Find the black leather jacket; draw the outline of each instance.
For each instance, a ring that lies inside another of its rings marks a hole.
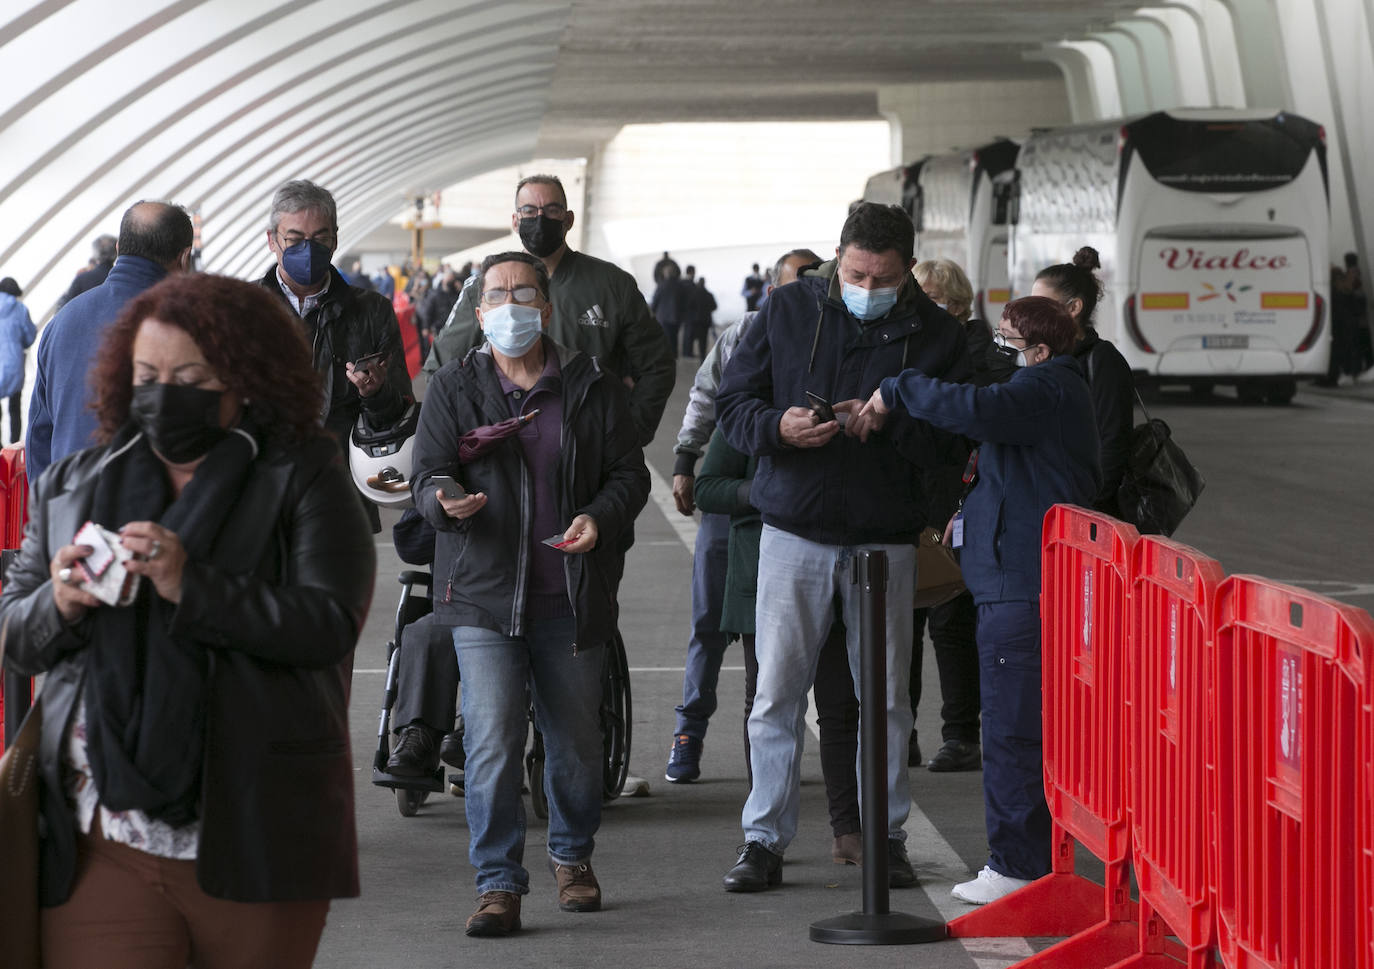
[[[185,563],[182,598],[173,617],[172,634],[202,643],[210,655],[197,875],[200,885],[211,896],[245,902],[321,899],[359,894],[347,706],[353,649],[369,603],[375,574],[375,548],[352,484],[335,445],[323,436],[297,446],[264,446],[210,560]],[[49,468],[33,487],[24,543],[0,593],[0,625],[7,637],[6,666],[25,675],[47,673],[42,692],[41,903],[59,905],[71,894],[76,864],[76,825],[62,787],[60,760],[66,729],[84,682],[90,622],[67,625],[55,608],[48,563],[89,516],[99,468],[109,449],[99,446],[70,455]]]

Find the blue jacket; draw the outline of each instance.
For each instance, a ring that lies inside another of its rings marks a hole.
[[[1091,398],[1082,372],[1073,357],[1061,354],[1042,364],[1019,369],[1008,382],[985,387],[945,383],[912,370],[881,382],[884,402],[932,424],[982,441],[977,469],[978,481],[964,503],[964,542],[960,560],[966,584],[978,603],[1039,600],[1040,590],[1042,521],[1051,504],[1068,503],[1089,506],[1100,484],[1099,445]]]
[[[167,275],[166,269],[151,260],[135,256],[119,256],[102,285],[78,295],[65,304],[46,326],[38,348],[36,374],[26,435],[26,467],[29,480],[34,482],[46,467],[70,453],[89,447],[98,423],[88,404],[87,376],[99,350],[106,327],[114,321],[126,304]]]
[[[25,368],[24,363],[25,349],[33,343],[36,331],[27,308],[19,299],[7,293],[0,293],[0,398],[6,398],[19,392],[23,387]]]
[[[837,545],[914,542],[925,524],[926,500],[918,467],[958,460],[951,452],[952,438],[898,412],[864,444],[842,432],[821,448],[795,449],[779,441],[779,421],[788,406],[807,406],[807,390],[833,403],[853,398],[868,399],[881,381],[910,367],[958,381],[971,371],[963,328],[955,319],[935,305],[912,280],[902,286],[897,305],[882,318],[864,323],[851,316],[840,299],[840,285],[831,262],[817,272],[773,291],[726,364],[717,398],[718,424],[735,449],[760,459],[750,498],[767,524],[819,543]]]

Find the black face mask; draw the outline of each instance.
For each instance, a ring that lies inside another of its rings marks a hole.
[[[1017,358],[1018,352],[1016,348],[1009,346],[999,346],[994,343],[989,345],[987,352],[987,360],[990,371],[998,372],[1004,370],[1013,370],[1018,368]]]
[[[563,221],[541,216],[519,219],[518,231],[523,246],[531,254],[540,258],[545,258],[551,255],[563,245],[566,232]]]
[[[174,384],[147,383],[134,386],[129,415],[144,433],[153,449],[171,464],[184,464],[202,457],[229,433],[219,425],[220,404],[224,392]]]

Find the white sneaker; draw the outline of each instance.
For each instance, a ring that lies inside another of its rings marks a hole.
[[[1030,881],[1006,876],[985,865],[974,879],[955,885],[951,892],[953,898],[975,905],[984,905],[998,900],[1030,884]]]

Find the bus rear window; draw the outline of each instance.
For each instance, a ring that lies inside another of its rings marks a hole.
[[[1159,112],[1126,126],[1128,148],[1136,153],[1156,182],[1185,191],[1220,193],[1258,191],[1282,186],[1296,179],[1314,150],[1318,152],[1325,182],[1324,148],[1319,126],[1303,118],[1282,114],[1270,119],[1239,121],[1182,120]]]

